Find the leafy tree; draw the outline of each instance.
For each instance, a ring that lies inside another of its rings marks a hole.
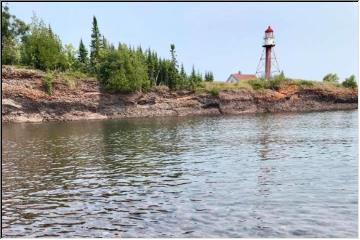
[[[100,53],[99,58],[99,66],[98,77],[101,83],[104,88],[110,91],[117,92],[130,92],[148,90],[150,86],[150,82],[147,76],[147,70],[146,66],[142,61],[139,55],[132,51],[125,45],[121,45],[117,50],[113,49],[105,49]]]
[[[3,64],[14,64],[19,63],[20,59],[20,51],[19,42],[22,37],[28,32],[29,28],[27,24],[26,24],[15,16],[10,14],[8,6],[5,3],[2,7],[1,33],[2,43],[1,41],[2,61]]]
[[[101,43],[101,35],[98,27],[97,20],[95,16],[93,16],[92,29],[91,39],[90,56],[90,62],[93,69],[94,71],[96,67],[96,65],[98,62],[99,55],[100,51]]]
[[[75,70],[77,67],[76,51],[72,44],[66,44],[64,47],[64,49],[66,60],[65,64],[66,62],[65,68],[71,70]]]
[[[46,70],[55,70],[53,69],[65,70],[67,66],[66,61],[66,55],[63,50],[62,45],[59,38],[52,32],[51,28],[46,27],[43,21],[39,21],[35,15],[32,22],[30,26],[30,34],[23,37],[21,51],[21,59],[23,64],[39,69]]]
[[[325,75],[323,79],[324,82],[337,83],[339,79],[337,75],[338,74],[334,74],[330,73],[326,75]]]
[[[344,79],[346,80],[342,82],[342,84],[344,87],[351,88],[357,88],[357,83],[356,79],[354,75],[349,76],[351,77]]]

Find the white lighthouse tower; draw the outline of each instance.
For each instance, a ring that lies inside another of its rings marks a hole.
[[[273,72],[280,72],[276,57],[273,48],[275,47],[274,32],[270,25],[265,31],[264,40],[262,47],[264,48],[257,70],[257,74],[261,73],[261,77],[265,77],[266,80],[270,79]],[[272,65],[274,65],[276,71],[272,71]],[[265,52],[265,57],[264,55]],[[273,64],[275,63],[276,65]]]

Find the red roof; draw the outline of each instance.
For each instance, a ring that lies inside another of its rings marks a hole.
[[[273,32],[273,28],[272,30],[271,26],[267,26],[269,27],[265,30],[265,33]]]
[[[243,74],[235,73],[230,75],[233,76],[235,79],[240,80],[245,80],[252,79],[256,78],[256,75],[254,74]]]

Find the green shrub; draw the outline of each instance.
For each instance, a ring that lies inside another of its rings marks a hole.
[[[54,75],[52,72],[47,72],[45,76],[43,77],[42,82],[43,87],[46,93],[47,92],[49,94],[53,93],[52,92],[52,87]]]
[[[307,87],[314,86],[314,82],[306,80],[298,80],[293,82],[295,83],[295,84],[301,87],[304,86],[309,86]]]
[[[248,82],[254,90],[264,89],[268,88],[268,81],[264,79],[252,79],[248,81]]]
[[[342,86],[349,88],[357,88],[357,82],[354,75],[349,76],[351,77],[344,79],[346,80],[342,82]]]
[[[248,82],[254,90],[265,89],[267,89],[278,90],[283,82],[286,81],[283,71],[278,75],[276,75],[271,78],[272,79],[267,80],[263,78],[260,78],[248,80]]]
[[[274,90],[278,90],[283,82],[285,81],[285,76],[283,72],[282,72],[278,75],[273,76],[273,78],[271,78],[268,82],[267,88]]]
[[[330,73],[326,75],[325,75],[323,79],[324,82],[337,83],[339,79],[337,75],[338,74],[334,74]]]
[[[219,89],[215,88],[212,88],[207,91],[213,96],[219,96]]]

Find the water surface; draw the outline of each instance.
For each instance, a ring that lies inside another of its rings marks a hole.
[[[357,237],[357,171],[358,146],[357,110],[332,112],[289,114],[268,114],[220,117],[170,118],[133,120],[89,121],[58,123],[24,124],[3,124],[2,153],[2,235],[35,237],[44,236],[79,237]]]

